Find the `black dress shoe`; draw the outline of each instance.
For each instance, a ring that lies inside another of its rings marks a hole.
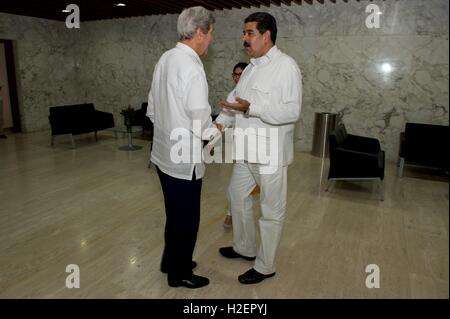
[[[273,277],[275,274],[275,272],[271,274],[266,275],[258,272],[254,269],[253,268],[238,277],[239,282],[243,284],[253,284],[258,283],[262,281],[267,278]]]
[[[250,257],[244,256],[234,251],[233,247],[223,247],[219,249],[220,254],[225,257],[228,258],[242,258],[249,261],[252,261],[256,259],[256,257]]]
[[[165,267],[161,266],[160,271],[163,273],[168,273],[168,269]],[[197,267],[197,263],[194,261],[192,261],[191,266],[192,268],[190,269],[193,269]]]
[[[167,284],[171,287],[177,287],[181,286],[192,289],[200,288],[205,286],[209,284],[209,280],[208,278],[192,274],[192,275],[187,278],[177,280],[169,279]]]
[[[3,134],[0,134],[0,138],[5,139],[7,138],[7,136]]]

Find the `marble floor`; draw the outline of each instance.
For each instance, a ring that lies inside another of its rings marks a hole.
[[[231,243],[231,231],[221,227],[226,209],[226,191],[231,169],[231,164],[210,164],[203,183],[201,222],[195,254],[198,266],[195,272],[210,278],[210,285],[201,289],[171,288],[167,285],[166,276],[158,270],[163,243],[164,209],[159,182],[154,167],[148,168],[149,141],[136,139],[135,143],[143,146],[142,150],[132,152],[120,151],[118,147],[126,144],[126,139],[106,132],[100,133],[97,143],[90,134],[76,137],[77,149],[71,149],[69,137],[57,137],[55,147],[50,147],[49,131],[31,134],[10,134],[7,140],[0,140],[0,298],[296,298],[449,298],[449,180],[407,168],[404,178],[397,178],[395,163],[388,163],[384,185],[385,201],[379,201],[375,182],[336,183],[328,193],[324,191],[328,163],[307,153],[297,152],[294,163],[289,167],[288,213],[278,254],[277,275],[257,285],[243,286],[237,280],[237,276],[251,267],[253,263],[242,260],[227,260],[219,255],[218,248]],[[66,267],[75,263],[80,269],[80,288],[66,289]],[[376,264],[380,272],[380,288],[366,288],[366,265]]]

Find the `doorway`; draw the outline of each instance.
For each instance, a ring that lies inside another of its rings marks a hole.
[[[0,93],[0,99],[3,106],[2,108],[3,128],[4,131],[21,132],[21,125],[19,107],[17,90],[16,73],[15,63],[14,59],[13,42],[12,40],[6,40],[0,39],[0,86],[2,87]]]

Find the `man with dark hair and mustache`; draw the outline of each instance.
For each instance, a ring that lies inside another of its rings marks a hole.
[[[287,167],[293,160],[293,138],[295,122],[299,119],[302,97],[302,76],[299,68],[293,59],[279,50],[276,45],[277,27],[275,18],[268,13],[258,12],[246,17],[243,33],[243,43],[247,54],[251,57],[250,64],[246,67],[236,88],[235,102],[221,101],[221,107],[235,111],[235,127],[257,134],[258,144],[270,145],[270,132],[277,131],[278,149],[272,150],[278,155],[276,163],[264,161],[258,154],[256,146],[248,142],[243,160],[236,158],[228,190],[228,194],[233,222],[233,246],[220,248],[220,254],[227,258],[242,258],[246,260],[255,260],[254,267],[238,277],[239,282],[243,284],[253,284],[275,275],[276,268],[275,263],[276,252],[280,241],[286,211],[287,179]],[[256,227],[253,216],[251,192],[256,185],[260,186],[260,200],[262,216],[259,220],[261,242],[258,250],[256,243]]]

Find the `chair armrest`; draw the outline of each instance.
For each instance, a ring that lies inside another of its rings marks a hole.
[[[330,161],[335,161],[340,166],[348,167],[346,168],[350,171],[363,170],[367,169],[373,171],[375,168],[384,171],[385,160],[384,151],[381,151],[377,153],[367,153],[361,152],[340,148],[336,148],[331,156],[334,157]]]
[[[114,127],[115,126],[113,114],[112,113],[95,110],[95,121],[94,125],[97,130],[100,130]]]
[[[67,134],[72,133],[74,125],[72,120],[66,117],[50,115],[48,117],[51,128],[52,135],[65,134]]]
[[[357,156],[366,157],[377,158],[380,152],[374,153],[370,152],[366,152],[350,149],[339,147],[338,147],[334,149],[334,151],[340,153],[345,154],[349,156]]]
[[[384,151],[381,151],[375,154],[371,153],[367,153],[351,150],[340,148],[336,148],[330,152],[330,176],[333,177],[376,177],[384,178],[384,172],[385,160]]]
[[[352,150],[341,148],[337,148],[333,151],[335,151],[335,155],[339,160],[343,160],[351,165],[376,165],[379,167],[384,167],[384,151],[380,151],[376,153],[369,153]]]

